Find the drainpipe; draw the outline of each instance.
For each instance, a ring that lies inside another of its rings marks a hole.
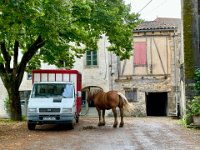
[[[175,38],[176,34],[175,36],[175,29],[174,31],[173,39],[174,51],[174,75],[175,89],[175,95],[176,109],[176,116],[180,116],[180,111],[179,113],[180,107],[179,109],[180,105],[179,98],[178,99],[178,94],[177,91],[178,93],[177,89],[178,85],[177,87],[177,67],[176,69],[177,65],[176,56],[177,55],[176,50],[177,52]]]
[[[110,53],[110,60],[111,58],[110,67],[110,76],[109,74],[110,78],[110,89],[113,90],[113,74],[114,76],[113,69],[113,60],[112,53]]]

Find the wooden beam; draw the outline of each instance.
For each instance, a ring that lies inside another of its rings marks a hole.
[[[161,64],[164,74],[166,74],[165,68],[164,67],[163,62],[160,55],[158,47],[154,38],[153,39],[154,43],[156,47],[156,50],[158,54]]]

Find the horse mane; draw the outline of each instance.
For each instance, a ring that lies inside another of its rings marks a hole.
[[[103,89],[98,89],[100,88],[96,89],[98,88],[94,88],[89,91],[92,96],[93,96],[100,92],[103,92]]]

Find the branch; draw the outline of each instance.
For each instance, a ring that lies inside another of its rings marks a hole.
[[[38,49],[45,45],[45,41],[42,38],[40,34],[37,39],[28,49],[24,54],[22,58],[21,63],[20,63],[17,71],[18,85],[19,86],[20,86],[23,76],[25,69],[28,63],[31,59],[36,53]]]
[[[19,43],[16,39],[14,46],[14,53],[13,66],[13,73],[15,77],[16,75],[16,71],[18,63],[18,51]]]
[[[5,73],[6,73],[6,71],[3,64],[1,62],[0,65],[0,76]]]
[[[7,72],[10,72],[10,65],[11,57],[7,51],[6,49],[5,42],[2,42],[0,43],[1,47],[1,51],[3,55],[3,57],[5,61],[5,68]]]

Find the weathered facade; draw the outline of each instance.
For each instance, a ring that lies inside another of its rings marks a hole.
[[[139,25],[134,32],[134,40],[133,44],[134,49],[133,56],[128,60],[120,62],[120,75],[115,78],[114,88],[124,92],[129,99],[134,102],[136,110],[133,115],[140,116],[152,115],[159,116],[175,116],[179,115],[180,111],[180,98],[181,100],[180,83],[181,79],[180,72],[180,64],[182,56],[181,47],[181,33],[180,35],[181,19],[163,18],[157,18],[155,21],[145,22]]]
[[[82,74],[83,82],[82,80],[82,85],[83,89],[89,87],[99,87],[107,91],[109,90],[109,82],[110,78],[109,73],[109,64],[110,54],[107,50],[110,44],[109,43],[106,36],[104,35],[102,35],[99,40],[98,43],[98,49],[95,53],[95,58],[91,55],[89,56],[97,60],[95,64],[87,64],[87,55],[84,55],[82,58],[76,59],[73,70],[74,69],[79,70]]]

